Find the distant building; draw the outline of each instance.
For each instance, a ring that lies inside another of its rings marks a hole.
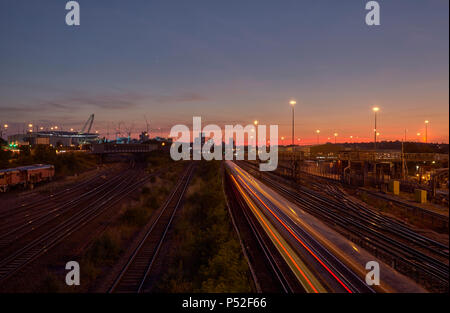
[[[150,134],[147,132],[142,132],[139,136],[139,138],[140,142],[144,142],[149,140],[150,138]]]
[[[84,133],[73,132],[65,131],[39,131],[41,132],[36,132],[24,134],[17,134],[8,136],[8,140],[9,144],[13,144],[22,145],[25,143],[32,145],[40,144],[56,146],[75,146],[86,143],[90,143],[98,141],[98,134]]]
[[[30,137],[29,140],[29,144],[32,145],[49,145],[50,143],[50,138],[48,137],[39,137],[35,136],[37,137]]]
[[[15,134],[13,135],[9,135],[8,138],[8,144],[18,146],[24,145],[26,143],[27,146],[29,143],[25,141],[25,135],[23,134]]]

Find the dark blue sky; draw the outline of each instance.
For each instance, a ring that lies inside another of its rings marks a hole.
[[[91,112],[96,114],[96,127],[103,133],[109,121],[111,129],[120,121],[137,131],[144,128],[146,115],[153,128],[160,127],[167,130],[176,123],[190,124],[193,115],[201,115],[205,122],[226,123],[248,123],[258,118],[263,124],[280,124],[280,135],[290,136],[288,99],[297,98],[297,137],[314,140],[314,129],[320,128],[325,137],[337,131],[343,138],[353,135],[364,139],[370,137],[372,126],[371,106],[380,105],[380,128],[385,140],[400,138],[406,126],[414,136],[423,126],[423,120],[429,119],[432,139],[448,141],[448,22],[449,2],[445,0],[407,0],[381,1],[381,27],[368,27],[365,23],[365,1],[313,0],[309,1],[217,0],[166,1],[132,0],[81,0],[81,27],[65,26],[65,0],[0,0],[0,122],[16,123],[59,124],[63,127],[80,127]]]

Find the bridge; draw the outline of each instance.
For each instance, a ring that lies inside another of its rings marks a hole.
[[[92,144],[92,154],[105,154],[128,153],[134,153],[132,154],[141,153],[147,153],[158,149],[158,144],[114,144],[107,143],[103,144]]]

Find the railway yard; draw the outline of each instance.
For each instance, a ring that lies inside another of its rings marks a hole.
[[[341,187],[325,180],[314,180],[309,183],[316,188],[307,187],[292,182],[285,177],[271,173],[261,174],[253,163],[246,162],[238,162],[239,166],[251,173],[267,186],[301,209],[318,218],[361,248],[367,251],[377,258],[388,264],[392,268],[410,278],[430,290],[443,292],[448,291],[448,233],[438,236],[439,241],[422,235],[419,230],[382,215],[361,202],[345,193]]]
[[[81,292],[126,293],[220,290],[215,282],[222,282],[226,291],[245,291],[279,293],[332,292],[349,293],[402,292],[448,292],[449,259],[448,234],[424,230],[382,213],[348,193],[341,184],[321,178],[304,176],[303,181],[295,182],[277,173],[258,171],[256,163],[246,161],[222,162],[211,177],[220,177],[220,195],[213,194],[213,185],[204,171],[205,162],[188,161],[173,163],[167,155],[158,155],[156,161],[137,162],[126,159],[104,164],[73,179],[53,181],[29,191],[16,190],[0,195],[0,292]],[[81,286],[65,285],[65,264],[70,261],[80,262]],[[365,264],[370,261],[380,262],[381,285],[371,286],[365,282]],[[224,279],[234,261],[237,284],[233,285]],[[193,268],[202,276],[197,282],[186,283]],[[201,212],[214,204],[221,209],[210,216]],[[201,231],[190,237],[188,227],[198,227]],[[201,205],[196,207],[195,198],[210,199]],[[208,185],[212,188],[209,195],[198,189]],[[214,237],[214,230],[223,235]]]

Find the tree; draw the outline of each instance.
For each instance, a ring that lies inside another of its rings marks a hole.
[[[33,153],[35,162],[40,163],[54,163],[56,156],[56,152],[54,148],[44,145],[38,145],[33,149]]]
[[[4,168],[8,167],[10,158],[11,158],[12,154],[12,152],[7,150],[4,150],[0,149],[0,168]]]

